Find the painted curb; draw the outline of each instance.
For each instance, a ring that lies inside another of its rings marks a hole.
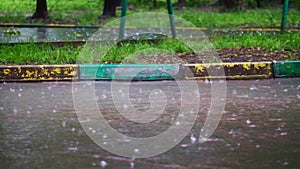
[[[96,64],[94,65],[79,65],[80,75],[80,80],[171,80],[179,77],[179,65],[171,64],[154,64],[150,65],[128,64]]]
[[[279,78],[288,77],[300,77],[300,62],[299,60],[297,61],[275,61],[273,62],[274,66],[274,76]]]
[[[17,66],[0,66],[0,81],[4,82],[8,82],[29,81],[53,81],[62,80],[60,81],[67,80],[74,80],[79,79],[79,74],[78,65],[21,65]]]
[[[187,64],[183,66],[190,68],[189,69],[194,73],[192,77],[184,73],[184,76],[186,80],[193,80],[214,79],[226,79],[239,80],[244,79],[242,80],[251,79],[268,79],[273,77],[272,64],[272,62],[237,62],[235,63],[215,63],[191,64]]]
[[[19,82],[42,81],[61,81],[84,80],[125,80],[129,81],[134,80],[140,81],[141,80],[172,80],[176,79],[189,80],[220,79],[238,80],[259,79],[281,78],[292,77],[300,77],[300,60],[296,61],[285,61],[263,62],[235,62],[231,63],[189,64],[180,65],[172,64],[156,64],[150,65],[128,64],[102,64],[62,65],[28,65],[6,66],[0,66],[0,82]],[[190,70],[194,74],[190,75]]]

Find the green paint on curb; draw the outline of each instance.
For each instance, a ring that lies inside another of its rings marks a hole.
[[[80,80],[169,80],[177,78],[179,75],[179,65],[165,64],[140,65],[138,64],[88,64],[86,65],[79,65],[80,75]]]
[[[281,77],[279,78],[286,77],[300,77],[300,61],[274,61],[274,76],[277,77]]]

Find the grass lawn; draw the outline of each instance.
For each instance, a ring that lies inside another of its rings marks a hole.
[[[54,47],[49,44],[21,44],[13,46],[0,45],[0,64],[69,64],[76,63],[78,55],[83,48],[83,46],[75,47],[68,45],[61,47]],[[280,51],[285,52],[283,59],[292,60],[300,59],[300,37],[298,33],[292,33],[278,34],[276,36],[264,33],[247,33],[249,34],[229,35],[213,37],[212,36],[211,41],[217,51],[231,48],[252,47],[258,47],[266,49],[265,51],[271,52],[274,51]],[[146,42],[134,44],[126,43],[121,46],[115,46],[102,58],[97,58],[92,61],[92,63],[120,63],[126,58],[130,60],[135,61],[136,58],[128,57],[135,52],[151,48],[155,48],[167,51],[168,53],[173,54],[191,53],[193,52],[182,43],[177,41],[168,40],[155,43],[148,43]],[[290,54],[290,52],[296,52],[296,54]],[[230,57],[230,53],[225,56]],[[267,54],[263,57],[268,57],[268,52]],[[223,59],[228,61],[227,57]],[[255,55],[254,51],[253,55]]]
[[[257,27],[280,27],[282,11],[281,6],[259,9],[248,9],[245,11],[235,11],[220,13],[219,8],[205,7],[201,7],[187,7],[175,10],[175,15],[189,21],[198,27],[204,27],[213,29],[218,28],[234,28]],[[226,50],[231,48],[252,50],[252,46],[256,50],[265,49],[261,51],[266,52],[265,57],[272,53],[282,51],[279,58],[293,60],[300,59],[300,37],[298,32],[281,34],[274,34],[257,32],[247,33],[242,32],[239,34],[217,36],[212,36],[210,40],[219,53],[226,53],[224,60],[230,60],[231,55],[235,55]],[[0,64],[69,64],[76,63],[79,54],[83,48],[82,45],[76,48],[69,45],[62,47],[54,47],[49,44],[32,44],[23,44],[12,46],[4,45],[0,45]],[[103,0],[72,0],[68,1],[54,0],[48,0],[48,9],[50,13],[50,20],[38,21],[38,24],[49,23],[87,25],[102,25],[115,19],[111,18],[105,21],[97,19],[102,14]],[[135,52],[153,47],[167,51],[172,54],[192,53],[185,45],[177,41],[163,41],[156,44],[146,43],[131,44],[127,43],[122,46],[115,46],[106,54],[104,58],[97,58],[92,62],[97,63],[118,63]],[[30,16],[34,13],[35,7],[35,0],[14,0],[1,2],[0,9],[0,23],[28,23],[25,18]],[[300,27],[300,10],[296,8],[290,8],[287,20],[287,27]],[[129,10],[128,14],[140,12],[163,12],[167,13],[166,4],[160,2],[161,6],[157,9],[149,9],[150,6],[134,4],[137,9],[136,11]],[[133,61],[138,58],[130,57]],[[256,55],[255,50],[252,55]],[[120,16],[120,10],[117,15]],[[250,57],[249,61],[253,60]]]
[[[175,10],[175,15],[183,18],[191,22],[198,27],[217,28],[244,27],[278,27],[280,26],[282,10],[281,7],[275,7],[264,9],[248,9],[245,11],[235,11],[222,13],[218,12],[218,8],[204,7],[195,7],[193,8],[187,7],[176,11]],[[50,1],[47,1],[50,14],[50,20],[46,21],[48,23],[61,23],[66,24],[89,25],[100,25],[104,24],[103,21],[99,21],[98,17],[101,15],[103,6],[103,0],[72,0],[68,1],[54,0]],[[1,2],[0,9],[0,22],[19,23],[27,23],[26,18],[32,15],[35,9],[35,0],[14,0],[12,1],[7,1]],[[289,14],[287,20],[287,27],[300,27],[300,11],[296,8],[289,9]],[[135,4],[137,11],[128,11],[128,14],[139,12],[146,12],[150,10],[146,5],[139,5]],[[150,11],[164,12],[168,13],[166,7],[161,6],[157,9],[151,10]],[[106,21],[108,22],[116,18],[112,18]],[[118,11],[118,16],[120,16],[120,11]]]

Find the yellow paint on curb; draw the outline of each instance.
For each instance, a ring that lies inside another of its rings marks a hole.
[[[185,79],[188,80],[193,80],[214,79],[252,79],[271,78],[273,75],[272,66],[272,62],[238,62],[234,63],[216,63],[190,64],[186,64],[182,66],[189,68],[190,72],[191,70],[194,76],[188,75],[188,73],[184,74]]]
[[[79,78],[78,69],[78,65],[23,65],[21,66],[0,66],[0,81],[44,81],[63,80],[74,80]]]

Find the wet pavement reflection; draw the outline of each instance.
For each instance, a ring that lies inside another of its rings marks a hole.
[[[160,155],[154,157],[138,159],[121,157],[108,152],[100,148],[89,138],[80,125],[74,109],[72,97],[72,82],[32,83],[0,83],[0,168],[131,168],[299,168],[300,140],[300,79],[289,79],[256,80],[250,81],[227,81],[227,94],[225,111],[218,127],[214,134],[203,144],[198,144],[198,137],[210,105],[210,81],[198,82],[201,105],[198,118],[193,128],[185,138],[174,148]],[[149,95],[152,90],[165,92],[168,100],[165,113],[151,124],[137,124],[123,118],[114,107],[111,95],[111,82],[95,82],[95,93],[99,107],[109,124],[121,133],[137,137],[149,137],[160,133],[170,127],[180,110],[180,98],[178,94],[179,90],[176,82],[170,81],[161,82],[132,82],[130,88],[130,98],[135,108],[145,112],[150,106]],[[90,129],[96,132],[102,129]],[[119,82],[120,85],[128,82]]]

